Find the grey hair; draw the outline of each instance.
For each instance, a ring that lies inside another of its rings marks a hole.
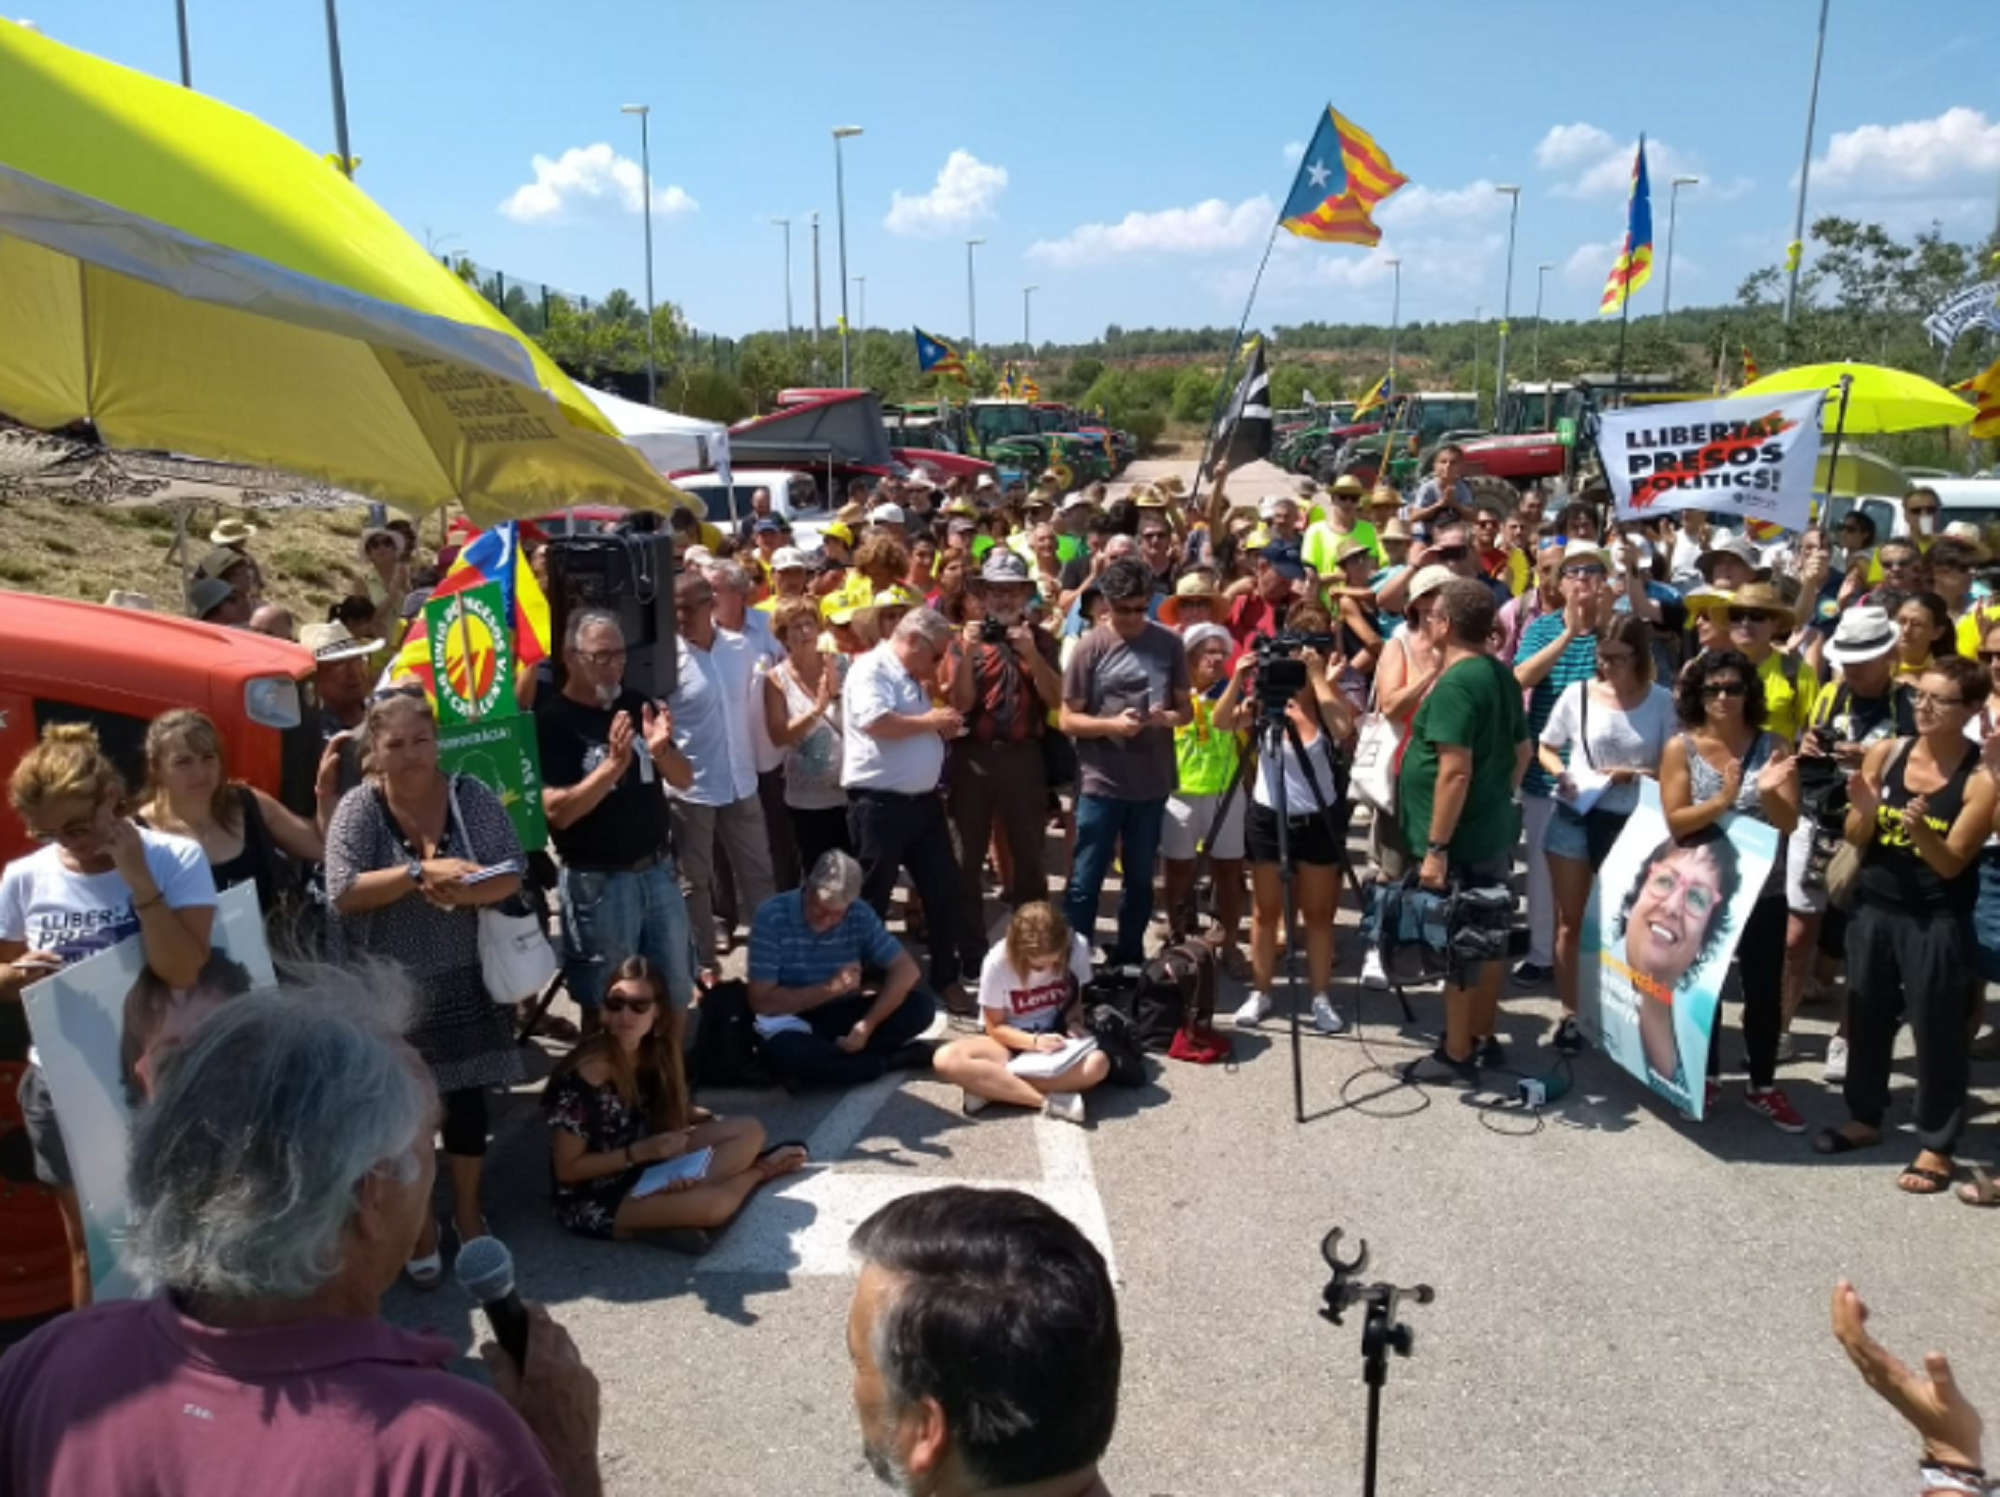
[[[941,654],[948,648],[953,632],[951,624],[939,613],[925,606],[911,609],[895,626],[893,637],[899,639],[917,639]]]
[[[859,897],[863,880],[862,868],[855,859],[839,849],[830,849],[819,858],[812,868],[805,883],[806,892],[824,904],[849,906]]]
[[[137,1275],[150,1287],[233,1300],[303,1300],[335,1277],[342,1265],[358,1187],[372,1174],[388,1171],[407,1184],[420,1168],[411,1146],[426,1147],[437,1094],[427,1071],[399,1036],[403,1017],[413,1011],[412,988],[399,969],[377,964],[364,970],[319,969],[298,984],[253,992],[218,1009],[165,1065],[154,1100],[135,1117],[127,1172],[133,1222],[126,1253]]]
[[[1120,533],[1109,537],[1105,543],[1103,553],[1107,561],[1134,554],[1137,549],[1137,541],[1130,535]]]
[[[745,569],[734,560],[723,559],[706,562],[701,569],[712,587],[720,587],[736,595],[747,597],[751,590],[751,584]]]
[[[568,621],[565,643],[569,649],[577,649],[582,635],[587,629],[597,627],[608,627],[618,634],[622,645],[624,640],[622,624],[617,614],[604,609],[588,608],[571,615]]]

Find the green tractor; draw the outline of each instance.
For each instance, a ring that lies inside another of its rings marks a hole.
[[[1017,435],[989,443],[985,457],[1000,466],[1021,470],[1031,482],[1047,471],[1054,472],[1066,489],[1111,477],[1111,465],[1101,443],[1095,439],[1071,433],[1036,433]]]

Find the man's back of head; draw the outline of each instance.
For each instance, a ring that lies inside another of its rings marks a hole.
[[[1088,1478],[1108,1447],[1116,1422],[1122,1355],[1115,1294],[1104,1259],[1075,1226],[1045,1203],[1018,1191],[947,1187],[901,1198],[878,1211],[856,1230],[851,1245],[863,1262],[848,1329],[865,1453],[879,1477],[905,1491],[972,1493],[1030,1487],[1064,1477]]]

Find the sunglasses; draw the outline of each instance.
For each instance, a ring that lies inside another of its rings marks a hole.
[[[1911,517],[1936,515],[1939,511],[1938,506],[1921,506],[1909,508],[1906,512]]]
[[[652,998],[626,998],[614,996],[608,996],[602,1001],[601,1008],[605,1014],[618,1014],[628,1012],[642,1016],[652,1012],[657,1004]]]
[[[1111,609],[1114,614],[1122,616],[1143,616],[1149,612],[1149,605],[1144,602],[1134,604],[1114,604]]]
[[[2000,651],[1992,651],[1980,650],[1977,657],[1981,662],[1990,665],[2000,661]]]
[[[1560,574],[1566,578],[1576,578],[1602,580],[1608,575],[1604,567],[1593,565],[1565,567]]]
[[[1717,699],[1747,696],[1748,689],[1746,684],[1739,681],[1733,682],[1720,682],[1705,684],[1700,693],[1704,699]]]
[[[1730,608],[1726,614],[1727,620],[1731,625],[1742,624],[1768,623],[1774,621],[1774,616],[1761,610],[1744,608]]]
[[[371,693],[367,700],[369,705],[376,705],[401,698],[424,700],[426,696],[423,686],[413,683],[387,687]]]
[[[1431,554],[1433,558],[1441,562],[1461,561],[1467,559],[1470,550],[1464,546],[1448,546],[1435,549]]]

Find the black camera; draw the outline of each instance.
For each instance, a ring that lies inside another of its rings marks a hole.
[[[1257,668],[1256,689],[1259,702],[1266,713],[1281,715],[1287,703],[1307,686],[1309,680],[1306,664],[1299,656],[1303,649],[1323,654],[1331,650],[1336,642],[1333,634],[1286,631],[1276,635],[1258,639],[1254,646]]]
[[[980,620],[979,638],[982,643],[993,644],[1005,643],[1009,628],[1003,621],[989,616]]]

